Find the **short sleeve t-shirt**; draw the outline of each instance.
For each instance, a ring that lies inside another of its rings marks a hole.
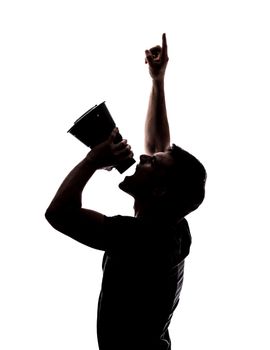
[[[131,217],[120,216],[105,217],[105,228],[107,232],[109,243],[104,255],[102,264],[103,276],[98,306],[97,325],[98,342],[100,350],[171,350],[171,344],[168,329],[172,315],[178,303],[183,281],[184,269],[184,259],[189,253],[191,238],[187,221],[184,219],[175,227]]]

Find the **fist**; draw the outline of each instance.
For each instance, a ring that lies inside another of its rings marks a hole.
[[[116,144],[116,139],[119,133],[118,128],[114,128],[108,139],[92,148],[92,150],[88,153],[87,158],[95,162],[97,166],[97,168],[101,168],[105,169],[110,170],[120,162],[129,158],[133,158],[133,152],[131,151],[131,147],[127,142],[127,140],[122,140]]]
[[[168,59],[166,34],[164,33],[162,36],[162,47],[158,45],[148,50],[145,50],[145,63],[149,65],[149,72],[151,77],[156,80],[159,80],[164,78],[166,68],[169,58]]]

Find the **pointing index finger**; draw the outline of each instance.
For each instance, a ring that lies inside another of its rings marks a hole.
[[[167,44],[166,33],[163,33],[162,38],[162,51],[164,56],[167,57]]]

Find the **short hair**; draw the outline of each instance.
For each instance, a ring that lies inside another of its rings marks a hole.
[[[169,199],[173,201],[172,205],[174,210],[178,210],[186,215],[198,208],[203,201],[205,196],[205,186],[207,175],[205,168],[197,158],[185,150],[174,144],[173,143],[169,150],[175,162],[169,176],[168,189]]]

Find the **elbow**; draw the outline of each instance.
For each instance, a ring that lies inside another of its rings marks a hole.
[[[158,143],[158,142],[154,144],[146,143],[145,146],[145,150],[146,154],[151,155],[152,155],[158,152],[163,152],[167,151],[170,145],[168,142]]]
[[[159,152],[163,152],[167,151],[170,145],[170,139],[165,138],[161,140],[160,139],[157,143],[156,141],[155,148],[155,153]]]
[[[55,223],[57,216],[57,212],[49,207],[45,212],[45,218],[52,226],[54,221]]]
[[[76,212],[72,210],[66,210],[49,206],[47,210],[45,212],[45,217],[46,219],[53,228],[63,233],[67,234],[68,230],[73,226],[73,223],[76,217]]]
[[[56,207],[52,205],[51,205],[46,209],[45,213],[45,217],[48,222],[53,226],[63,220],[63,217],[65,217],[65,211],[61,208]]]
[[[54,209],[49,207],[45,212],[45,218],[51,226],[55,229],[60,232],[63,232],[65,225],[65,223],[66,219],[64,214]]]
[[[155,146],[154,144],[149,142],[145,142],[145,153],[149,155],[153,155],[155,152]]]

